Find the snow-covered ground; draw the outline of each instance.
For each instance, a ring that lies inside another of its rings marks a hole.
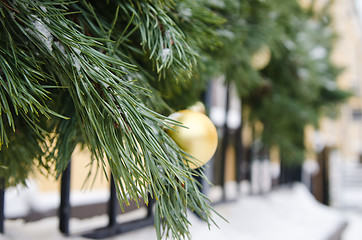
[[[206,224],[190,213],[189,217],[192,225],[190,229],[193,239],[198,240],[231,239],[254,240],[328,240],[335,231],[346,222],[349,223],[343,234],[343,240],[362,240],[362,212],[357,210],[343,210],[327,207],[318,203],[303,184],[296,184],[289,187],[284,187],[262,195],[241,195],[234,201],[215,205],[215,209],[228,220],[228,223],[216,216],[215,219],[220,228],[212,227],[210,231]],[[72,234],[68,237],[61,235],[58,230],[58,220],[54,217],[30,223],[25,223],[21,220],[5,221],[5,234],[0,236],[0,240],[20,239],[35,240],[84,240],[76,233],[107,225],[106,215],[84,220],[72,219],[70,225]],[[110,238],[114,240],[151,240],[156,239],[155,229],[151,226]]]
[[[357,212],[353,211],[345,211],[344,213],[346,217],[348,220],[348,225],[343,235],[343,240],[358,240],[362,239],[362,213],[361,211]]]

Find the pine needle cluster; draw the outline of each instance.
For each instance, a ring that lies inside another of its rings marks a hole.
[[[164,116],[176,109],[168,100],[176,91],[180,95],[183,86],[191,87],[199,55],[197,47],[203,39],[214,34],[211,29],[196,39],[189,39],[176,23],[181,22],[189,27],[188,31],[201,33],[206,19],[215,25],[224,21],[205,7],[202,2],[185,1],[178,3],[171,1],[136,1],[120,0],[108,1],[28,0],[10,1],[2,0],[0,4],[0,137],[0,175],[5,181],[7,187],[26,182],[29,173],[35,170],[45,174],[59,176],[68,164],[75,145],[82,144],[92,152],[92,163],[107,172],[106,166],[110,167],[121,205],[142,199],[148,204],[148,196],[156,200],[155,209],[156,228],[158,238],[167,235],[178,239],[189,237],[187,212],[190,208],[210,224],[212,209],[207,198],[199,191],[199,185],[194,179],[195,174],[184,163],[184,153],[165,132],[173,121]],[[202,9],[203,16],[193,17],[193,11]],[[186,106],[178,103],[178,107]]]

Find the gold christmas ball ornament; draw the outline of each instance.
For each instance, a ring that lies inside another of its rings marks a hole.
[[[218,141],[217,131],[215,126],[209,118],[204,114],[200,112],[189,110],[188,109],[176,112],[170,115],[170,118],[182,123],[184,127],[180,126],[174,126],[173,129],[168,130],[169,135],[179,146],[183,150],[193,157],[193,159],[189,159],[186,162],[191,169],[195,169],[202,166],[208,162],[213,156],[215,152],[217,147]]]
[[[260,70],[266,67],[269,63],[271,59],[271,52],[270,48],[266,45],[263,45],[252,55],[251,60],[251,66],[256,70]]]

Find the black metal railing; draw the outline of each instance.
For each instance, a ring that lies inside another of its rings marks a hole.
[[[104,227],[93,230],[87,233],[82,234],[83,237],[94,239],[102,239],[117,235],[123,233],[131,231],[154,224],[153,208],[154,202],[150,195],[148,197],[149,202],[148,202],[146,215],[142,218],[126,222],[120,223],[117,222],[117,216],[119,206],[119,202],[117,198],[116,189],[113,178],[111,176],[110,181],[110,197],[108,203],[107,213],[108,217],[108,225]]]
[[[225,116],[223,128],[222,134],[223,133],[222,139],[221,150],[221,169],[220,176],[222,191],[222,196],[221,200],[222,202],[226,201],[227,198],[225,188],[225,180],[226,182],[225,176],[227,152],[227,149],[229,145],[229,132],[228,121],[230,102],[230,84],[228,81],[226,84],[225,109]]]
[[[61,183],[60,190],[61,192],[60,197],[59,218],[59,229],[63,234],[68,235],[69,235],[69,222],[71,215],[70,193],[71,181],[71,163],[68,163],[67,167],[66,168],[63,172],[61,179]]]
[[[4,218],[5,198],[5,192],[4,179],[2,178],[0,178],[0,233],[4,233],[4,224],[5,216]]]
[[[113,177],[111,175],[110,180],[110,192],[107,209],[108,221],[108,225],[103,227],[80,234],[84,237],[88,238],[97,239],[102,239],[120,234],[126,232],[134,230],[146,226],[151,225],[154,223],[152,207],[153,207],[153,201],[149,195],[149,204],[145,207],[147,207],[147,215],[143,218],[122,223],[121,224],[117,222],[119,203],[117,196]],[[59,210],[59,228],[60,232],[67,236],[71,235],[70,228],[70,220],[72,217],[72,213],[71,215],[72,208],[70,200],[71,180],[71,163],[69,163],[67,167],[64,171],[62,175],[61,182],[61,198]]]

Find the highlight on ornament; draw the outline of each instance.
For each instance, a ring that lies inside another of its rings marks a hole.
[[[191,156],[192,156],[192,160],[188,158],[185,162],[191,169],[195,169],[200,167],[206,164],[212,158],[216,151],[218,143],[218,138],[217,131],[215,126],[209,118],[204,114],[200,112],[187,109],[173,113],[168,117],[182,123],[183,126],[179,126],[177,125],[167,131],[169,135],[179,146],[183,150]]]

